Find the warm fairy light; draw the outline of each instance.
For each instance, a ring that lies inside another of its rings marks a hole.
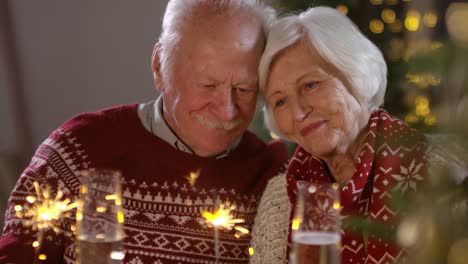
[[[436,26],[438,19],[437,14],[433,11],[428,11],[430,12],[426,12],[423,17],[423,22],[426,27],[432,28]]]
[[[341,13],[344,15],[347,15],[349,10],[348,11],[348,7],[344,5],[341,4],[341,5],[336,6],[336,9]]]
[[[410,113],[406,115],[405,118],[405,122],[410,123],[417,123],[419,119],[414,113]]]
[[[370,29],[373,33],[378,34],[382,33],[384,30],[384,25],[382,21],[377,19],[372,19],[370,22]]]
[[[222,203],[219,208],[213,213],[206,211],[202,211],[202,215],[206,222],[208,226],[211,226],[223,228],[228,230],[232,230],[236,224],[240,223],[244,223],[246,221],[243,219],[235,219],[232,214],[232,210],[236,209],[234,208],[236,207],[232,206],[225,207]]]
[[[419,27],[420,15],[421,14],[417,11],[415,10],[411,10],[409,11],[408,12],[405,21],[405,27],[410,31],[417,31]]]
[[[424,123],[429,126],[435,126],[437,123],[437,117],[435,115],[431,114],[430,114],[424,118]]]
[[[39,246],[40,245],[39,241],[34,241],[32,244],[33,247],[35,248]]]
[[[250,255],[252,255],[250,256],[254,255],[254,249],[251,247],[250,246],[248,250],[249,254]]]
[[[51,228],[56,232],[60,232],[59,223],[60,218],[64,216],[68,216],[69,211],[76,207],[77,207],[77,202],[71,203],[69,198],[62,200],[63,192],[59,190],[54,198],[50,197],[51,193],[50,186],[46,186],[45,190],[41,190],[38,182],[34,182],[34,185],[36,193],[36,197],[27,199],[30,204],[25,204],[24,207],[19,206],[15,206],[16,216],[24,220],[26,226],[32,226],[33,230]]]
[[[106,237],[105,234],[96,234],[96,239],[104,239]]]
[[[374,5],[381,5],[383,2],[383,0],[370,0],[370,3]]]
[[[395,13],[392,9],[386,8],[382,11],[381,16],[383,21],[389,24],[394,23],[396,18],[396,14]]]
[[[468,47],[468,28],[466,25],[468,22],[468,3],[457,2],[451,3],[446,13],[446,21],[447,29],[451,38],[453,39],[455,43],[464,47]]]
[[[200,169],[198,169],[198,170],[194,172],[190,172],[189,175],[186,176],[187,181],[188,181],[190,186],[193,188],[195,185],[198,178],[200,174]]]
[[[38,257],[39,260],[46,260],[47,258],[48,257],[44,254],[40,254]]]
[[[96,210],[97,212],[102,213],[106,211],[106,207],[100,206],[96,208]]]
[[[417,96],[415,100],[415,114],[421,117],[425,117],[430,114],[429,101],[427,97],[423,96]]]
[[[439,85],[441,81],[439,77],[431,73],[423,73],[421,74],[406,74],[406,77],[409,83],[413,83],[417,85],[418,87],[422,88],[426,88],[429,86],[435,86]]]

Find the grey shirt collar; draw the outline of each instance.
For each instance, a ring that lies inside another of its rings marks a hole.
[[[145,129],[154,135],[162,139],[178,150],[195,155],[195,153],[187,146],[177,136],[169,127],[163,117],[163,103],[162,96],[159,96],[156,100],[138,105],[138,115]],[[241,138],[239,138],[225,151],[214,156],[214,158],[218,159],[226,157],[229,153],[239,145]]]

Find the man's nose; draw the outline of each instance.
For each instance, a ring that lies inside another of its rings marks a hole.
[[[226,121],[227,121],[231,120],[235,118],[238,112],[234,96],[234,90],[230,87],[219,87],[220,89],[216,98],[215,97],[217,107],[216,112],[217,110],[217,114],[221,120]]]

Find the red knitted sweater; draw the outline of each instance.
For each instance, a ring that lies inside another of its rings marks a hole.
[[[121,170],[124,178],[123,187],[123,205],[125,216],[124,228],[126,236],[124,240],[125,263],[215,263],[215,258],[213,230],[204,224],[200,213],[202,209],[212,209],[218,204],[228,202],[236,205],[234,217],[246,219],[244,227],[251,228],[258,200],[268,179],[282,170],[287,159],[287,151],[283,144],[276,141],[266,144],[249,131],[245,133],[239,145],[225,158],[217,159],[200,157],[179,151],[161,139],[153,135],[144,128],[137,114],[137,105],[125,105],[93,113],[81,114],[62,125],[46,140],[39,147],[31,162],[19,179],[9,199],[4,234],[0,241],[0,263],[32,263],[33,251],[31,244],[37,234],[23,225],[23,221],[15,217],[14,206],[24,204],[26,196],[34,194],[33,182],[46,183],[62,191],[73,200],[77,199],[80,171],[89,168],[115,168]],[[75,263],[74,238],[48,231],[44,239],[43,250],[47,257],[46,263]],[[250,237],[235,238],[233,231],[221,230],[220,235],[220,263],[247,263]],[[191,172],[199,169],[201,173],[193,189],[188,183],[186,176]],[[70,231],[70,225],[74,223],[74,213],[72,217],[63,219],[59,228]]]

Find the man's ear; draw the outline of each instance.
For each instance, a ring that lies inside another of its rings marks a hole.
[[[152,68],[153,78],[154,83],[157,89],[162,92],[163,91],[165,87],[164,86],[163,75],[161,69],[161,56],[162,46],[159,42],[155,44],[153,51],[151,60],[152,60],[151,64]]]

